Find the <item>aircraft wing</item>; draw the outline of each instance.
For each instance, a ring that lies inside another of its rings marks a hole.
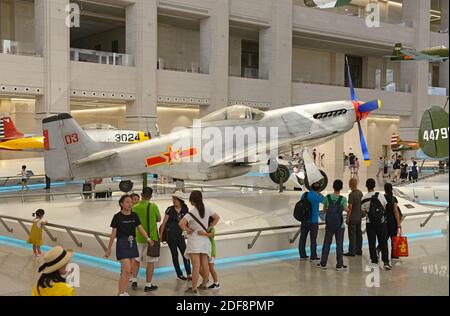
[[[287,147],[296,146],[301,146],[302,141],[307,137],[305,136],[301,137],[291,138],[282,142],[275,143],[277,148],[270,148],[270,146],[266,144],[266,146],[260,144],[259,147],[257,144],[247,148],[246,150],[242,150],[226,157],[223,159],[214,162],[210,167],[216,167],[220,165],[227,164],[242,163],[246,163],[250,164],[260,162],[258,161],[252,161],[252,157],[248,154],[264,154],[273,150],[278,149],[277,155],[282,153],[282,149]],[[313,133],[306,136],[309,138],[314,137]]]
[[[406,49],[402,49],[401,52],[415,60],[429,60],[433,58],[434,56],[427,55],[423,53],[419,52],[415,50]],[[438,57],[440,56],[435,56]]]
[[[92,154],[92,155],[86,157],[73,162],[73,164],[78,165],[84,164],[92,162],[96,162],[102,160],[111,158],[117,155],[118,153],[117,151],[113,150],[107,150],[109,151],[104,151]]]

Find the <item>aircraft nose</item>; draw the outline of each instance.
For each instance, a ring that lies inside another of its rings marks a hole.
[[[360,102],[355,102],[355,111],[357,118],[356,117],[356,122],[357,122],[364,119],[372,112],[381,108],[382,102],[380,99],[376,99],[378,100],[374,100],[367,102],[364,103]]]

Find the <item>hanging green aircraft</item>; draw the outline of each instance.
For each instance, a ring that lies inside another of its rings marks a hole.
[[[308,7],[316,7],[324,9],[327,8],[332,8],[344,6],[350,4],[352,0],[304,0],[305,5]]]
[[[442,108],[438,106],[433,106],[426,110],[422,118],[419,134],[419,141],[422,151],[429,157],[437,159],[441,159],[448,158],[449,154],[449,114]]]
[[[413,49],[409,49],[403,48],[401,43],[397,43],[395,46],[394,51],[392,56],[387,56],[393,61],[406,61],[413,60],[418,61],[441,62],[446,62],[449,58],[449,49],[444,46],[431,47],[421,51],[418,51]]]

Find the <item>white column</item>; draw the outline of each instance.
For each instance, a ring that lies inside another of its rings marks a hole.
[[[441,63],[439,67],[439,79],[440,87],[448,89],[447,90],[447,96],[448,96],[450,92],[449,89],[449,61],[444,62],[446,63]]]
[[[134,4],[127,7],[126,12],[126,53],[133,55],[136,72],[136,100],[127,106],[126,119],[127,128],[155,131],[155,124],[157,121],[157,22],[157,14],[158,0],[136,0]]]
[[[35,34],[36,52],[44,57],[44,95],[36,99],[36,119],[40,121],[44,117],[53,114],[66,112],[70,112],[70,71],[69,52],[70,44],[70,29],[66,25],[66,14],[65,10],[70,0],[40,0],[35,2]]]
[[[260,31],[260,78],[269,79],[271,83],[272,91],[272,109],[287,107],[292,105],[292,48],[293,1],[289,0],[280,1],[276,0],[272,0],[271,10],[272,14],[271,27]]]
[[[402,83],[410,83],[413,96],[413,107],[412,116],[401,120],[400,136],[407,133],[415,133],[418,129],[423,111],[429,106],[428,101],[428,83],[429,63],[425,61],[413,61],[408,63],[404,61],[401,67],[401,79]],[[403,0],[403,14],[405,22],[412,23],[415,36],[414,48],[418,50],[422,50],[428,47],[430,42],[430,20],[429,11],[431,7],[430,0],[423,0],[419,1],[411,0]]]
[[[440,1],[441,17],[441,30],[443,31],[447,31],[448,33],[449,27],[449,1],[447,0],[442,0]]]
[[[440,2],[441,18],[441,30],[445,32],[448,32],[449,28],[449,1],[447,0],[441,0]],[[448,96],[450,92],[449,89],[449,61],[440,64],[439,75],[439,77],[440,87],[447,88],[447,94]]]
[[[229,17],[230,7],[229,0],[216,0],[212,2],[212,7],[210,11],[210,17],[202,20],[200,24],[200,67],[202,72],[209,73],[211,81],[210,101],[208,106],[200,108],[200,117],[219,109],[228,106],[229,86]]]
[[[341,53],[332,53],[331,55],[330,72],[330,77],[331,83],[337,85],[344,86],[345,82],[345,54]]]

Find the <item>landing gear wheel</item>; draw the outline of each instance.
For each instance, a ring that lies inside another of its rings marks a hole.
[[[121,181],[119,184],[119,188],[122,192],[127,193],[131,191],[133,187],[133,183],[131,181],[127,180],[128,181]]]
[[[328,178],[326,174],[323,170],[320,170],[321,175],[322,173],[323,179],[318,182],[320,185],[319,193],[325,190],[328,185]],[[312,190],[310,183],[309,183],[307,174],[306,173],[305,180],[305,186],[309,192],[310,191]]]
[[[279,165],[277,170],[275,172],[271,173],[270,172],[270,177],[273,182],[277,184],[283,184],[287,182],[290,176],[290,172],[288,168],[287,167],[283,165]]]

